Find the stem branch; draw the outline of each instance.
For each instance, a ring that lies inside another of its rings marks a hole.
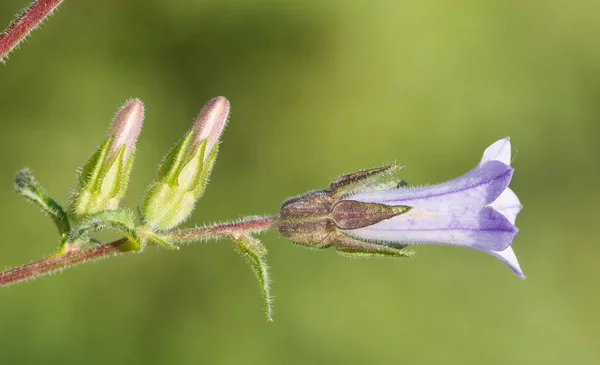
[[[36,0],[19,15],[8,27],[4,32],[0,34],[0,62],[4,63],[5,57],[21,42],[28,36],[30,32],[37,28],[64,0]]]
[[[0,275],[0,287],[37,277],[93,260],[104,258],[129,251],[129,242],[125,237],[116,241],[88,249],[69,251],[41,259],[32,263],[4,271]],[[254,217],[237,222],[220,224],[204,227],[185,230],[168,234],[163,237],[172,239],[174,244],[190,243],[196,241],[225,237],[234,237],[247,233],[256,232],[271,228],[277,221],[278,217]]]

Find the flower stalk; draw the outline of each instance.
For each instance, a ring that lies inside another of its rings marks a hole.
[[[41,259],[32,263],[7,270],[0,274],[0,287],[5,286],[32,279],[84,263],[117,255],[131,251],[127,238],[122,238],[113,242],[85,249],[75,249]],[[229,238],[233,236],[241,236],[262,231],[268,229],[276,224],[278,217],[270,216],[268,217],[253,217],[237,222],[224,223],[170,233],[166,238],[170,238],[178,245],[187,244],[221,238]]]

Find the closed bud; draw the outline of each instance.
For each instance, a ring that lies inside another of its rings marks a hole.
[[[139,99],[132,99],[121,108],[114,119],[108,137],[79,172],[79,184],[72,198],[71,205],[71,213],[76,220],[88,215],[105,210],[113,210],[118,208],[120,202],[126,191],[135,153],[135,145],[143,124],[144,114],[144,105]]]
[[[218,143],[227,121],[230,107],[229,101],[223,97],[215,97],[200,112],[191,130],[164,159],[159,167],[157,180],[150,186],[142,207],[142,211],[146,223],[153,228],[159,230],[165,230],[176,226],[184,221],[192,212],[196,201],[203,193],[207,184],[218,150]]]
[[[222,134],[227,122],[230,110],[230,103],[225,97],[221,96],[214,98],[201,110],[194,123],[192,131],[194,136],[194,143],[196,146],[206,141],[206,145],[204,159],[208,159],[209,156],[218,142]]]

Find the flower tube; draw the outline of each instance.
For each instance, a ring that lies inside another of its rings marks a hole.
[[[347,199],[367,203],[376,203],[392,206],[401,205],[412,206],[411,210],[405,213],[366,227],[342,231],[352,236],[361,239],[412,244],[417,243],[433,243],[454,245],[473,248],[489,253],[503,261],[521,278],[525,277],[511,247],[514,238],[518,231],[515,225],[515,219],[522,206],[515,193],[508,187],[514,171],[510,166],[511,152],[509,137],[496,142],[486,149],[480,163],[472,170],[460,177],[445,183],[430,186],[372,191],[361,191],[346,197],[340,201]]]

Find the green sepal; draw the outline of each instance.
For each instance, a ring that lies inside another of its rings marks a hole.
[[[336,236],[336,249],[339,254],[343,256],[368,258],[375,257],[402,258],[410,257],[414,256],[414,252],[406,249],[407,245],[402,243],[371,241],[363,241],[343,233]]]
[[[68,241],[73,242],[87,237],[90,233],[105,230],[112,230],[117,231],[123,234],[129,239],[131,246],[131,250],[140,250],[142,246],[141,240],[136,231],[135,215],[131,211],[125,210],[106,210],[97,213],[91,214],[82,219],[76,227],[69,233]]]
[[[248,262],[254,272],[259,283],[265,308],[265,312],[268,321],[273,321],[273,308],[272,297],[270,291],[270,280],[266,258],[267,251],[265,246],[257,239],[253,237],[245,235],[234,239],[236,251]]]
[[[193,136],[193,132],[189,132],[167,155],[161,162],[159,166],[157,181],[163,181],[174,185],[177,181],[177,175],[187,154],[187,148]]]
[[[98,183],[99,184],[96,190],[99,191],[99,195],[108,199],[112,199],[121,194],[121,190],[123,190],[122,195],[125,189],[121,188],[123,182],[129,180],[124,178],[128,167],[131,167],[131,158],[133,155],[127,161],[123,161],[125,152],[125,145],[122,145],[117,152],[114,159],[107,164],[107,169]]]
[[[180,224],[187,219],[192,212],[196,201],[203,194],[218,151],[219,146],[215,145],[205,160],[206,139],[202,141],[197,145],[190,149],[189,142],[190,134],[163,160],[159,169],[158,179],[149,187],[141,209],[145,222],[155,230],[168,230]],[[171,163],[170,170],[165,166]],[[192,151],[182,152],[184,148]]]
[[[119,189],[117,193],[114,197],[118,202],[124,197],[127,190],[129,181],[135,158],[136,154],[136,148],[134,147],[131,151],[129,156],[122,169],[122,173],[120,175],[120,184]]]
[[[202,171],[199,178],[199,183],[195,190],[195,195],[199,198],[203,193],[206,188],[207,183],[213,168],[218,153],[219,145],[215,144],[212,150],[204,163]],[[203,155],[204,153],[204,147],[203,149]]]
[[[337,235],[335,247],[338,253],[343,256],[352,257],[362,257],[366,258],[373,257],[384,257],[397,258],[412,257],[414,252],[406,249],[407,245],[403,243],[370,241],[363,241],[343,233]]]
[[[67,237],[70,227],[68,216],[64,209],[54,200],[48,196],[44,188],[38,183],[30,169],[24,169],[17,172],[15,180],[15,191],[26,199],[40,207],[44,213],[51,217],[59,232],[62,241],[64,241]]]
[[[71,207],[70,211],[73,218],[77,220],[81,219],[87,215],[97,213],[106,210],[114,210],[118,209],[120,201],[125,194],[127,187],[135,155],[135,148],[132,149],[127,160],[124,162],[126,146],[121,146],[112,157],[108,158],[107,154],[113,138],[109,137],[105,143],[99,148],[81,170],[79,178],[80,184],[74,193],[71,199]]]
[[[397,249],[393,247],[377,245],[374,244],[367,247],[359,248],[358,247],[352,248],[338,248],[337,251],[340,255],[348,257],[357,258],[372,258],[376,257],[399,258],[405,258],[414,256],[414,252],[409,250],[401,249]]]
[[[329,190],[334,198],[340,198],[348,195],[360,190],[374,190],[393,188],[397,185],[397,176],[402,167],[402,166],[395,164],[391,164],[385,166],[364,170],[335,178],[330,185]]]
[[[113,138],[109,137],[94,153],[86,163],[81,169],[79,173],[79,180],[80,188],[82,189],[86,187],[90,181],[94,181],[98,178],[102,171],[102,162],[105,158]]]
[[[206,145],[206,140],[204,140],[195,148],[194,153],[189,160],[182,164],[181,165],[177,173],[176,183],[179,190],[187,192],[188,191],[196,191],[201,184],[200,178],[202,175],[205,168],[204,163],[204,156]]]

